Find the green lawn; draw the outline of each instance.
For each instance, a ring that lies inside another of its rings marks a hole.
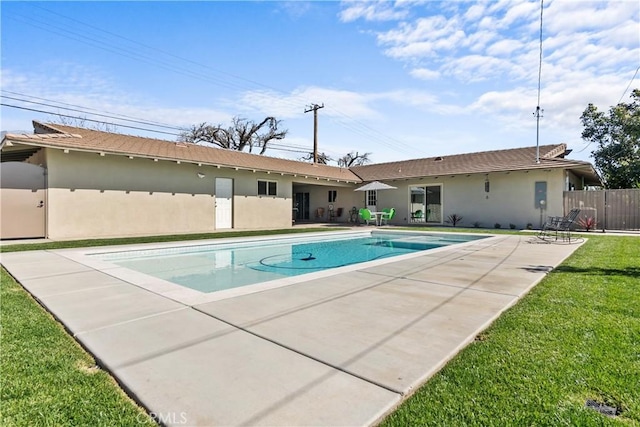
[[[151,418],[124,393],[109,374],[95,366],[95,362],[57,322],[15,282],[3,268],[1,272],[0,307],[0,426],[97,426],[134,425],[138,426],[155,425]]]
[[[560,426],[640,425],[640,237],[590,236],[589,240],[558,268],[550,274],[519,303],[509,310],[383,422],[382,426],[426,426],[495,425]],[[621,415],[614,420],[584,407],[588,398],[622,409]]]
[[[640,425],[640,237],[620,237],[591,235],[589,241],[557,269],[551,273],[518,304],[508,311],[383,422],[384,426],[535,425]],[[136,404],[127,397],[109,375],[95,366],[95,362],[3,269],[1,273],[0,314],[0,425],[148,425],[153,423]],[[3,247],[1,251],[102,245],[157,241],[186,240],[184,236],[71,242],[54,242],[36,246]],[[618,418],[608,418],[584,407],[586,399],[593,399],[622,409]],[[267,233],[232,233],[237,236]],[[226,234],[214,237],[231,237]]]

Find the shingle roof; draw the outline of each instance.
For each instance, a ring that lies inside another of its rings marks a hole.
[[[540,146],[540,162],[536,163],[536,147],[529,147],[443,156],[376,164],[354,167],[350,169],[364,181],[406,179],[424,177],[440,176],[525,170],[559,168],[576,169],[584,169],[583,174],[593,181],[599,181],[590,163],[576,160],[563,159],[567,149],[565,144]]]
[[[358,183],[362,182],[405,179],[453,175],[556,168],[568,169],[585,178],[585,184],[600,185],[600,179],[590,163],[582,161],[565,159],[566,144],[544,145],[539,147],[540,163],[536,163],[536,147],[528,147],[424,158],[353,167],[349,169],[309,163],[192,144],[188,144],[100,131],[55,124],[45,124],[33,121],[37,134],[6,134],[5,139],[28,145],[152,158],[161,160],[178,161],[260,171],[268,171],[317,178]]]
[[[161,160],[182,161],[192,163],[261,171],[267,171],[302,176],[359,183],[360,179],[348,169],[266,156],[193,144],[188,144],[100,131],[55,124],[45,124],[34,121],[34,127],[37,131],[47,133],[25,134],[7,134],[6,138],[23,144],[84,151],[152,158]]]

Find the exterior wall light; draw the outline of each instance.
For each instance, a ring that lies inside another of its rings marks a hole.
[[[202,179],[202,178],[206,177],[204,176],[206,175],[200,172],[197,173],[198,178]]]

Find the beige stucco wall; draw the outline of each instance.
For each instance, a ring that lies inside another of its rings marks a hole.
[[[310,204],[310,221],[315,221],[324,222],[328,221],[328,209],[330,204],[334,205],[334,209],[343,208],[343,212],[341,217],[334,218],[336,222],[349,222],[349,210],[354,206],[361,208],[364,198],[364,193],[353,191],[359,185],[353,184],[339,183],[331,182],[333,183],[315,182],[305,183],[295,182],[294,191],[301,193],[309,193]],[[328,192],[334,189],[337,193],[335,202],[331,203],[328,200]],[[322,217],[317,217],[319,207],[325,211]]]
[[[234,196],[234,228],[239,229],[261,229],[286,228],[292,226],[292,202],[290,198],[286,198],[259,196]]]
[[[516,172],[507,173],[503,172],[489,174],[490,190],[487,194],[484,190],[485,174],[440,177],[406,181],[391,181],[387,183],[399,188],[396,190],[378,191],[378,208],[392,207],[396,208],[396,217],[390,223],[399,225],[408,223],[410,217],[409,208],[409,187],[413,185],[442,185],[443,223],[450,214],[457,214],[463,217],[462,226],[472,226],[477,220],[482,227],[493,228],[495,223],[500,223],[503,228],[509,228],[509,224],[513,223],[519,228],[523,228],[530,222],[535,228],[540,225],[541,213],[544,221],[547,215],[563,215],[562,200],[565,180],[563,170]],[[547,181],[547,208],[542,212],[534,206],[535,181]]]
[[[234,206],[233,227],[238,229],[291,227],[291,177],[265,173],[212,167],[150,159],[76,152],[65,153],[61,150],[47,149],[48,184],[49,188],[47,210],[48,238],[60,239],[215,232],[215,177],[230,178],[234,180]],[[278,194],[275,198],[257,197],[257,180],[269,180],[278,182]],[[205,174],[204,178],[199,178],[198,173]]]
[[[343,216],[336,221],[347,223],[351,207],[363,207],[365,193],[353,191],[358,185],[254,171],[247,171],[166,161],[86,153],[47,149],[48,186],[47,221],[49,238],[61,239],[215,232],[215,177],[234,179],[233,229],[283,228],[291,226],[294,192],[308,192],[310,196],[310,220],[328,221],[328,191],[337,190],[335,208],[343,208]],[[567,180],[565,171],[555,170],[489,174],[490,193],[484,191],[485,174],[480,174],[418,179],[387,182],[398,189],[378,191],[378,209],[394,207],[397,213],[391,224],[404,225],[409,223],[409,186],[414,185],[442,185],[443,220],[454,213],[464,217],[462,226],[472,226],[475,221],[491,229],[496,222],[508,229],[510,222],[522,229],[529,222],[536,228],[547,215],[563,215],[562,196]],[[542,212],[534,206],[534,185],[535,181],[547,181],[547,208]],[[275,197],[257,196],[257,184],[259,180],[275,181],[279,192]],[[325,210],[323,218],[315,218],[318,207]],[[205,174],[204,178],[199,178],[198,173]]]

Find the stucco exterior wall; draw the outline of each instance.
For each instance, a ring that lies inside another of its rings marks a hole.
[[[215,177],[230,178],[234,180],[234,206],[233,227],[241,229],[291,227],[291,177],[271,174],[212,167],[150,159],[96,154],[48,149],[46,157],[49,187],[47,209],[48,238],[61,240],[66,239],[216,232],[215,217]],[[258,179],[278,181],[278,195],[274,197],[257,197]],[[200,179],[198,173],[205,175]]]
[[[329,205],[333,205],[334,209],[343,208],[342,216],[335,218],[335,222],[349,222],[349,210],[354,206],[361,208],[364,198],[364,193],[353,191],[359,185],[353,184],[345,184],[341,185],[334,182],[328,185],[323,183],[316,183],[306,184],[296,183],[293,191],[303,193],[309,193],[310,204],[310,216],[309,220],[313,221],[324,222],[328,221],[328,211]],[[328,201],[328,191],[336,191],[336,200],[332,203]],[[324,209],[324,213],[322,217],[317,217],[318,208]]]
[[[216,232],[215,215],[215,181],[217,177],[233,179],[233,229],[285,228],[291,226],[294,192],[308,192],[310,201],[310,221],[328,221],[328,205],[333,204],[336,209],[343,208],[343,215],[335,220],[347,223],[351,207],[364,207],[365,192],[354,192],[357,185],[270,173],[203,166],[167,161],[77,152],[47,149],[45,158],[48,171],[47,236],[53,239],[62,239]],[[390,224],[403,225],[410,223],[410,186],[441,185],[442,225],[451,213],[463,216],[462,226],[473,226],[476,221],[483,227],[492,228],[496,222],[506,229],[511,223],[522,229],[530,222],[535,228],[549,215],[563,215],[563,190],[572,176],[560,169],[533,171],[489,173],[490,192],[485,192],[485,174],[477,174],[437,177],[387,182],[398,189],[378,191],[378,209],[394,207],[397,214]],[[534,203],[535,181],[547,182],[546,208],[541,211]],[[273,196],[257,195],[259,180],[277,182],[277,194]],[[335,202],[329,202],[327,193],[333,189],[338,193]],[[324,217],[316,217],[317,208],[324,208]]]
[[[515,224],[517,228],[524,228],[529,223],[538,228],[548,215],[563,215],[562,197],[564,186],[564,174],[562,170],[542,171],[500,173],[488,174],[490,192],[484,192],[485,176],[457,177],[449,180],[453,182],[446,183],[443,197],[445,213],[444,218],[454,213],[464,216],[463,225],[472,226],[474,222],[478,221],[482,227],[492,228],[497,222],[503,228],[509,228],[509,224]],[[546,208],[542,210],[535,206],[535,182],[547,182]]]
[[[378,208],[395,207],[397,216],[389,223],[397,225],[406,224],[410,221],[409,203],[411,186],[442,185],[441,202],[443,206],[442,224],[447,225],[446,220],[449,215],[457,214],[463,217],[462,226],[472,227],[476,221],[484,228],[493,228],[495,223],[500,223],[502,228],[509,228],[509,224],[514,224],[519,228],[524,228],[530,222],[535,228],[540,225],[541,215],[543,220],[549,215],[563,215],[562,197],[565,183],[564,171],[559,169],[547,171],[514,172],[504,172],[488,174],[490,192],[485,192],[485,174],[425,178],[407,181],[392,181],[387,183],[397,187],[397,190],[378,191]],[[534,206],[535,181],[547,181],[547,193],[546,208],[542,211]]]
[[[239,229],[253,229],[284,228],[291,227],[292,223],[292,200],[288,198],[257,196],[234,196],[234,228]]]

